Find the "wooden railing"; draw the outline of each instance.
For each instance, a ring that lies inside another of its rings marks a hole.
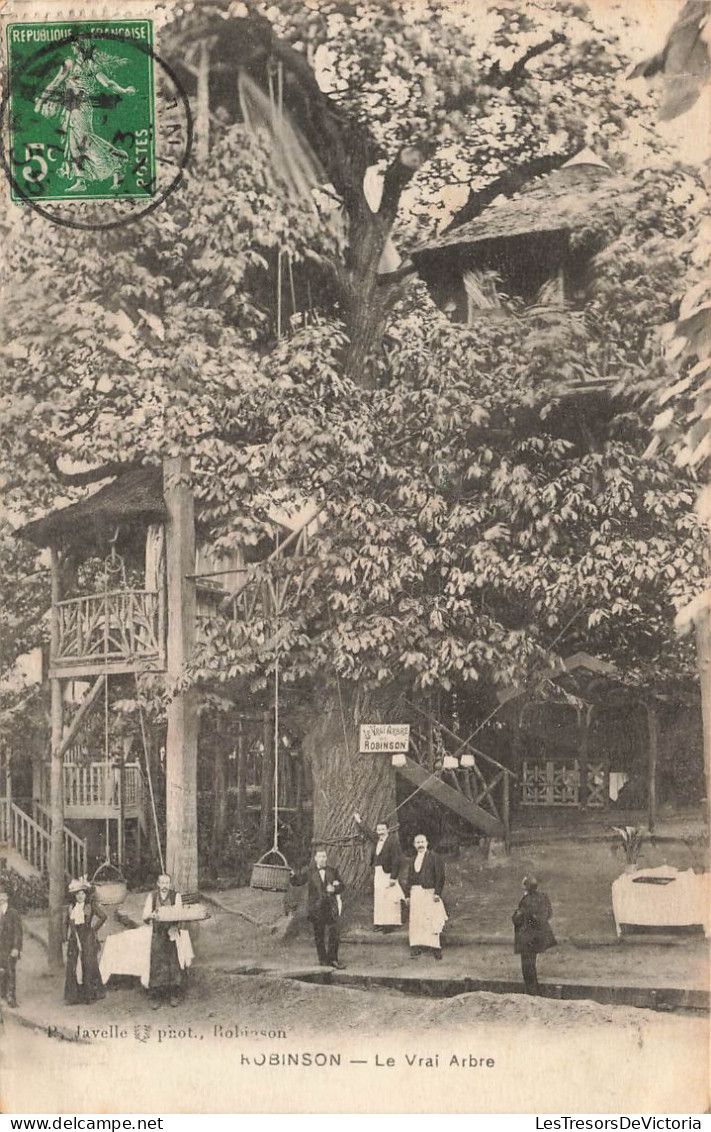
[[[201,586],[198,580],[197,607],[198,622],[214,617],[246,623],[256,619],[266,619],[283,613],[298,601],[305,578],[296,561],[305,556],[310,546],[316,519],[312,519],[293,532],[262,562],[255,564],[240,575],[240,583],[229,592]]]
[[[136,763],[124,763],[122,779],[120,765],[112,762],[102,761],[75,763],[65,761],[63,768],[64,804],[67,809],[95,809],[114,810],[117,814],[120,809],[133,809],[143,805],[143,780],[140,765]],[[48,802],[48,783],[43,775],[41,796],[44,802]]]
[[[456,758],[458,765],[450,769],[444,767],[438,772],[442,780],[460,792],[472,802],[488,810],[501,823],[507,847],[510,837],[511,780],[517,777],[515,773],[491,756],[461,738],[444,724],[410,701],[405,701],[410,708],[427,720],[439,735],[442,755]],[[462,756],[467,756],[466,761],[469,765],[463,765]]]
[[[163,667],[165,656],[164,595],[159,591],[121,589],[103,593],[87,595],[61,601],[56,606],[58,641],[56,652],[51,655],[51,667],[58,668],[95,666],[99,671],[102,666],[142,662],[153,667]]]
[[[3,814],[2,822],[3,838],[33,867],[43,875],[47,875],[49,870],[51,816],[38,802],[33,804],[34,818],[14,803],[4,798],[0,802],[0,810]],[[64,850],[65,870],[67,877],[76,877],[85,875],[87,870],[87,843],[65,827],[64,832]]]
[[[233,620],[247,622],[252,620],[259,606],[259,617],[279,616],[298,603],[305,579],[304,574],[296,563],[307,554],[311,543],[310,529],[314,523],[313,519],[291,533],[264,562],[255,566],[231,595],[229,605]],[[269,568],[278,563],[281,568],[279,572],[271,573]]]

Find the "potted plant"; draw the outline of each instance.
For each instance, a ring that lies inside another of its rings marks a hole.
[[[637,870],[639,857],[644,843],[648,836],[645,830],[639,826],[627,826],[623,827],[612,827],[618,835],[617,843],[613,846],[613,850],[622,849],[626,860],[625,872],[633,872]]]

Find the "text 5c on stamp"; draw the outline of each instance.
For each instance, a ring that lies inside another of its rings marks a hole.
[[[9,24],[6,29],[9,82],[11,191],[14,200],[54,201],[150,198],[156,191],[155,123],[152,23],[148,19],[75,22]]]

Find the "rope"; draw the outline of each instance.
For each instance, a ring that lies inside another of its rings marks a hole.
[[[143,712],[139,696],[138,674],[134,673],[141,731],[144,756],[149,788],[149,793],[156,837],[156,842],[160,861],[161,873],[165,873],[165,867],[161,844],[152,780]]]
[[[403,806],[421,790],[433,779],[438,777],[438,772],[432,772],[421,784],[398,805],[386,815],[386,821],[397,813],[399,809]]]
[[[272,850],[279,852],[278,836],[279,801],[278,797],[279,779],[279,668],[280,656],[279,652],[280,610],[281,600],[277,581],[275,589],[276,595],[276,621],[274,675],[274,833]],[[275,550],[278,558],[279,548],[279,531],[277,527]]]
[[[106,667],[104,685],[104,730],[105,796],[104,801],[107,811],[105,822],[105,863],[110,865],[110,820],[108,816],[109,796],[109,781],[110,761],[109,738],[109,704],[108,671],[108,661]],[[106,614],[105,616],[105,633],[106,631]]]

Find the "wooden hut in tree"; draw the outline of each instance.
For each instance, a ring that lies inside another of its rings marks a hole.
[[[590,258],[601,246],[599,234],[601,215],[631,207],[635,196],[629,180],[614,175],[608,166],[586,150],[553,173],[533,181],[513,197],[498,197],[478,216],[452,228],[412,253],[412,260],[439,305],[457,322],[470,323],[483,315],[505,315],[507,300],[526,306],[545,304],[578,308],[584,305],[589,280]]]

